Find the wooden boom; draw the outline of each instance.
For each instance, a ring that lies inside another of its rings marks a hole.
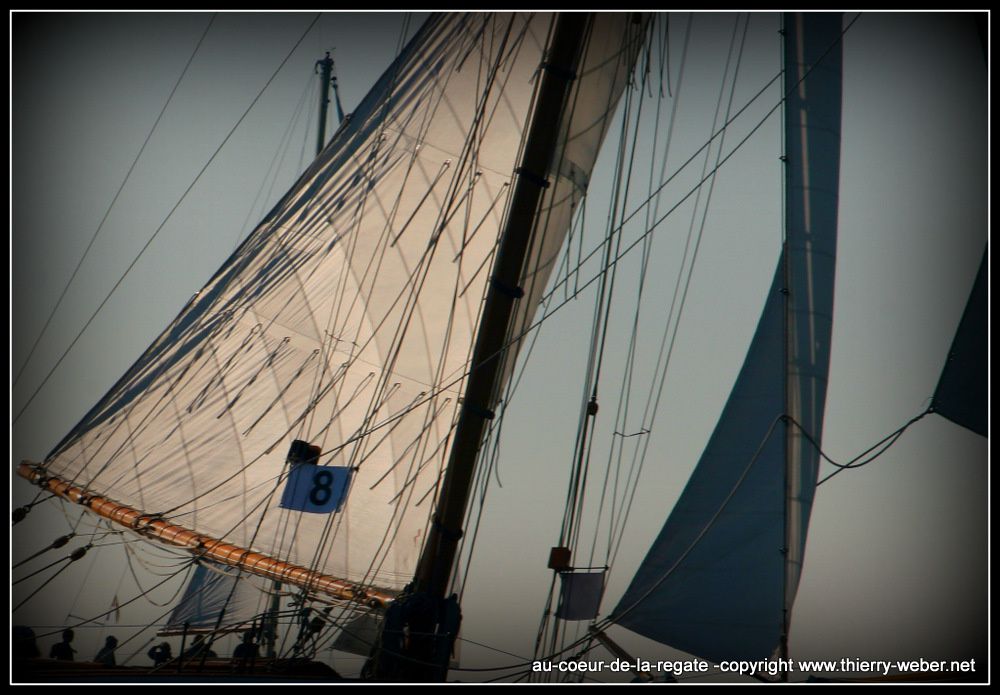
[[[373,607],[385,609],[395,599],[395,595],[385,590],[360,585],[299,566],[207,536],[93,493],[47,473],[41,465],[24,460],[17,469],[19,476],[69,501],[86,507],[100,516],[152,539],[188,550],[198,557],[204,557],[225,565],[240,568],[250,573],[326,594],[338,599],[354,601]]]

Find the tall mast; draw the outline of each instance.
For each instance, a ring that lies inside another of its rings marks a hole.
[[[440,598],[444,597],[462,530],[474,469],[487,420],[492,419],[511,318],[523,292],[519,284],[538,210],[563,123],[562,115],[578,65],[589,14],[565,13],[558,16],[546,60],[542,66],[541,79],[521,161],[516,171],[517,175],[471,362],[472,366],[434,519],[416,572],[416,591]]]
[[[316,67],[320,75],[320,91],[318,129],[316,152],[317,156],[322,151],[326,143],[326,127],[329,101],[329,90],[332,85],[338,120],[338,126],[342,124],[345,117],[339,96],[337,77],[335,73],[335,64],[328,50],[324,58],[316,62]]]
[[[842,77],[841,14],[786,14],[783,19],[784,93],[784,195],[783,291],[785,303],[783,327],[785,420],[783,583],[783,598],[779,656],[787,661],[791,612],[801,572],[806,534],[819,465],[819,456],[809,439],[821,441],[832,328],[837,228]],[[788,670],[782,669],[783,680],[788,680]]]
[[[445,598],[462,532],[475,466],[488,419],[492,419],[502,376],[510,325],[523,292],[519,286],[543,193],[563,127],[563,114],[577,70],[590,15],[570,12],[557,17],[540,73],[540,79],[521,157],[515,169],[515,180],[472,355],[471,368],[434,516],[417,566],[413,583],[387,612],[380,645],[366,669],[377,679],[416,682],[444,680],[461,619],[457,597]]]
[[[790,362],[789,330],[790,312],[789,289],[791,285],[788,246],[787,202],[787,170],[788,132],[787,128],[789,103],[786,99],[782,113],[782,141],[783,147],[782,162],[786,165],[782,182],[782,217],[783,221],[781,258],[783,282],[783,309],[782,326],[784,414],[784,473],[783,540],[782,601],[781,628],[779,646],[779,658],[786,663],[789,657],[788,635],[790,626],[789,593],[788,573],[791,543],[789,517],[791,495],[789,469],[792,464],[791,451],[791,427],[787,416],[791,413],[790,382],[789,378]],[[782,14],[780,20],[782,63],[786,75],[783,85],[787,90],[789,66],[788,62],[787,29],[789,14]],[[781,680],[786,683],[789,679],[788,671],[781,669]]]

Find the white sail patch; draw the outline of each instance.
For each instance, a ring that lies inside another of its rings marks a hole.
[[[49,470],[73,483],[213,537],[362,585],[399,589],[412,578],[450,442],[491,268],[552,17],[544,14],[460,14],[435,17],[424,26],[297,183],[129,371],[45,460]],[[525,293],[513,329],[512,366],[520,332],[529,326],[628,72],[629,23],[626,15],[599,15],[577,83],[583,85],[563,134],[560,156],[574,166],[560,166],[545,199],[523,276]],[[317,445],[323,453],[311,475],[292,471],[284,456],[296,438]],[[309,504],[338,513],[302,514],[302,493]],[[341,496],[339,470],[350,471]]]

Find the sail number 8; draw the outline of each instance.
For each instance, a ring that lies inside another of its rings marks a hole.
[[[282,508],[310,513],[330,513],[340,511],[348,491],[351,469],[347,467],[329,466],[321,466],[313,464],[300,464],[294,466],[287,479],[280,504]]]

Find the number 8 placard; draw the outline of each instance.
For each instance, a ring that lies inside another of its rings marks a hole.
[[[351,471],[349,467],[323,466],[308,464],[301,464],[293,467],[285,486],[280,504],[282,508],[312,513],[330,513],[339,511],[346,497]]]

